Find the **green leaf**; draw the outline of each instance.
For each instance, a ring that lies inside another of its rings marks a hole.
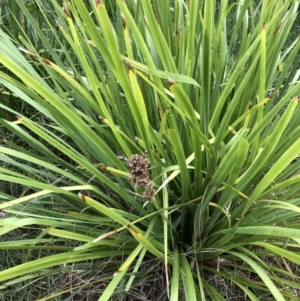
[[[255,261],[251,259],[247,256],[241,253],[235,252],[228,252],[238,257],[247,263],[250,267],[254,268],[253,269],[262,280],[268,288],[272,294],[276,301],[285,301],[285,299],[280,292],[276,286],[265,272]]]

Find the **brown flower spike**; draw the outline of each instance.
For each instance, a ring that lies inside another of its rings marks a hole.
[[[134,154],[130,157],[127,160],[127,165],[129,169],[130,173],[128,180],[132,183],[134,187],[139,187],[143,189],[143,195],[146,199],[150,200],[151,199],[153,195],[152,182],[149,178],[149,173],[150,163],[147,157],[147,153],[145,153],[141,155],[139,154]]]

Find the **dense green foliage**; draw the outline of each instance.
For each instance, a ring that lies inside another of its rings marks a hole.
[[[11,6],[10,23],[3,24],[0,33],[0,79],[2,98],[0,123],[8,138],[0,145],[0,180],[17,189],[2,189],[0,207],[3,217],[0,221],[1,250],[12,250],[28,250],[30,255],[0,271],[3,291],[20,284],[37,282],[46,277],[60,279],[58,274],[83,276],[84,281],[75,281],[67,287],[49,291],[50,295],[40,300],[77,295],[88,300],[174,300],[298,300],[300,296],[300,253],[299,164],[300,134],[298,97],[300,93],[298,54],[300,46],[299,36],[290,38],[289,34],[297,15],[299,1],[227,1],[203,1],[119,0],[112,2],[73,0],[64,2],[35,0],[26,2],[17,0]],[[97,297],[84,290],[98,286]],[[30,229],[26,238],[16,236],[24,229]]]

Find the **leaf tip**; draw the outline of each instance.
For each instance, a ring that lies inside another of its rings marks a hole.
[[[63,5],[63,9],[66,14],[68,18],[71,18],[71,14],[68,8],[66,3],[64,1]]]
[[[167,83],[169,87],[169,88],[177,83],[171,78],[169,78],[167,79]]]
[[[117,276],[120,272],[121,271],[116,271],[113,275],[113,276]]]
[[[99,5],[103,5],[103,1],[101,0],[95,0],[95,6],[97,7]]]
[[[101,235],[97,238],[93,240],[93,243],[97,242],[106,238],[116,233],[118,231],[114,230],[112,231],[111,231],[107,233]]]
[[[121,17],[122,21],[123,29],[126,29],[126,25],[127,27],[125,17],[123,13],[121,13]]]
[[[132,64],[126,60],[123,60],[123,64],[124,63],[126,67],[128,72],[132,71],[134,68]]]
[[[83,194],[82,193],[78,193],[79,198],[80,198],[85,202],[86,201],[85,198],[86,196]]]

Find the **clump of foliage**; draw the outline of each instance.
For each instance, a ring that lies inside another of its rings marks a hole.
[[[0,222],[2,235],[24,228],[44,228],[29,239],[6,239],[0,249],[48,250],[53,252],[1,271],[2,289],[28,280],[32,283],[44,275],[56,275],[56,266],[61,272],[72,271],[88,271],[91,261],[101,266],[93,279],[56,292],[42,300],[100,284],[99,300],[200,300],[258,300],[262,295],[264,300],[296,300],[299,296],[300,231],[299,226],[299,164],[300,134],[298,97],[300,93],[299,72],[296,59],[300,46],[299,36],[286,48],[286,42],[297,14],[299,1],[262,1],[257,7],[252,0],[240,1],[229,5],[227,1],[181,1],[141,0],[117,0],[117,14],[108,13],[103,2],[75,0],[63,2],[63,8],[56,0],[36,2],[45,27],[41,28],[22,0],[16,0],[38,43],[34,44],[26,32],[14,44],[4,32],[0,31],[0,62],[7,69],[0,71],[1,93],[10,93],[35,110],[36,114],[20,113],[7,104],[0,104],[1,109],[17,116],[17,120],[0,119],[1,125],[21,140],[23,145],[7,140],[0,148],[1,169],[0,180],[24,187],[25,193],[16,196],[1,191],[3,216]]]

